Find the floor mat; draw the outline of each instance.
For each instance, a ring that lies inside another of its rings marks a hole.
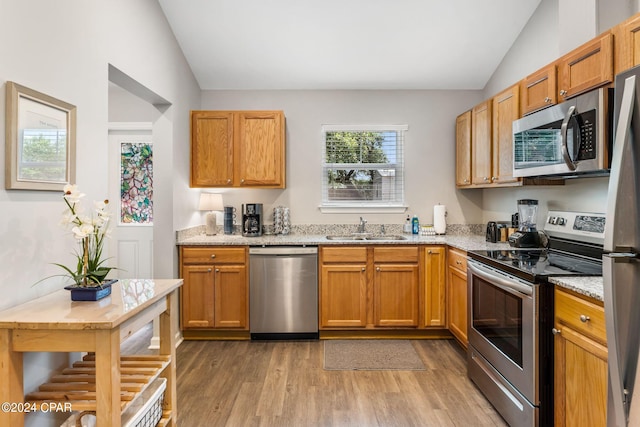
[[[325,340],[324,345],[324,370],[425,370],[425,367],[415,349],[409,340]]]

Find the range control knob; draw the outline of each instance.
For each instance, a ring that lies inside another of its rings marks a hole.
[[[551,224],[555,225],[557,221],[557,217],[554,217],[550,216],[548,220],[548,223]]]
[[[557,220],[557,224],[563,226],[566,224],[566,219],[561,217],[558,217]]]

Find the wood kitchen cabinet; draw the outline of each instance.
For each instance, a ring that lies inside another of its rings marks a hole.
[[[373,247],[374,276],[373,285],[373,314],[375,326],[412,327],[418,326],[419,252],[418,246],[397,247],[393,246]]]
[[[424,327],[446,327],[446,276],[445,272],[446,262],[446,248],[443,246],[425,246],[424,251]]]
[[[321,246],[320,251],[320,330],[334,329],[417,328],[419,324],[420,290],[420,246],[376,245],[360,245],[358,246]]]
[[[468,344],[467,329],[468,314],[467,279],[467,265],[466,252],[453,248],[448,248],[448,255],[447,282],[447,327],[454,337],[466,348]]]
[[[611,31],[614,37],[614,76],[628,69],[640,64],[640,14],[636,14],[613,28]]]
[[[191,164],[190,187],[244,187],[285,188],[285,119],[282,111],[191,111]]]
[[[552,63],[547,66],[524,78],[520,83],[521,105],[521,110],[523,115],[548,107],[557,103],[557,81],[556,64]]]
[[[558,94],[563,100],[611,82],[614,78],[613,69],[613,34],[607,32],[575,49],[562,57],[558,61]]]
[[[456,187],[465,187],[471,185],[471,147],[472,141],[471,136],[472,126],[471,128],[472,119],[472,115],[471,111],[466,111],[457,117],[456,122]]]
[[[517,183],[519,178],[513,178],[513,130],[512,125],[513,121],[520,118],[520,102],[519,98],[520,86],[516,84],[493,97],[492,102],[492,150],[491,183],[499,185]]]
[[[320,247],[320,277],[319,296],[320,328],[365,328],[367,323],[367,248],[363,246],[353,247]]]
[[[607,392],[608,383],[607,372],[607,353],[604,308],[601,302],[566,291],[557,287],[555,291],[555,314],[554,331],[555,339],[555,365],[554,398],[555,426],[583,426],[587,425],[595,427],[606,426]]]
[[[492,103],[490,99],[475,106],[472,110],[471,125],[472,129],[471,138],[472,143],[471,156],[471,180],[473,185],[485,185],[491,183],[492,135]]]
[[[181,246],[180,251],[180,273],[185,282],[181,290],[181,325],[183,330],[198,329],[217,329],[248,330],[248,252],[246,247],[220,247],[210,246],[188,247]],[[187,332],[184,337],[189,337]]]

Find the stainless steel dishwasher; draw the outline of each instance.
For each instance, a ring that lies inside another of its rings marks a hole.
[[[318,339],[318,270],[317,247],[285,246],[275,246],[273,247],[253,247],[249,248],[250,260],[250,334],[252,340],[269,339]]]

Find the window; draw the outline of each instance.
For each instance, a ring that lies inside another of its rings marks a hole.
[[[324,139],[323,150],[322,211],[340,210],[346,208],[397,209],[404,210],[403,136],[409,126],[403,125],[375,126],[324,125],[322,129]]]

